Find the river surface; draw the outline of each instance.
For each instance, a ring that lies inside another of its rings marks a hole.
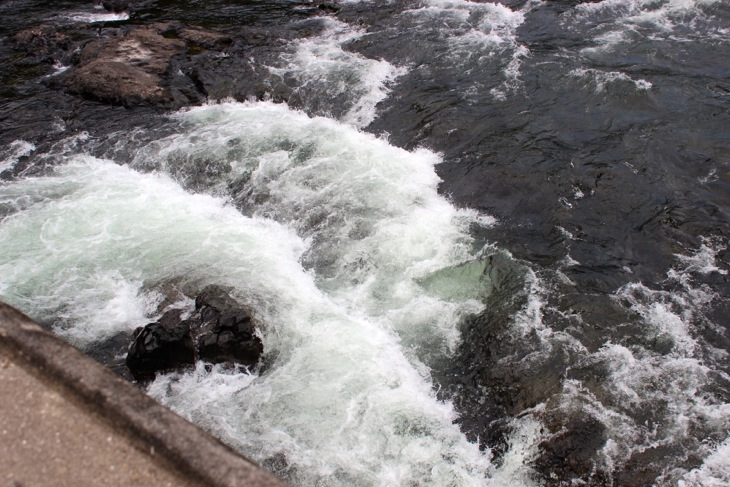
[[[296,486],[471,486],[730,486],[730,250],[730,4],[722,0],[507,1],[500,3],[454,0],[337,2],[334,14],[306,1],[150,1],[130,12],[110,13],[87,2],[0,2],[0,68],[0,297],[110,366],[120,365],[131,331],[171,308],[192,309],[194,296],[209,284],[226,286],[255,313],[266,352],[260,366],[250,371],[200,365],[194,370],[160,376],[146,388],[149,394]],[[12,35],[43,22],[92,38],[117,27],[172,20],[242,36],[252,28],[282,35],[264,48],[233,49],[214,62],[253,66],[269,86],[286,85],[289,99],[215,100],[179,110],[113,107],[67,95],[51,81],[68,67],[62,63],[28,66],[12,48]]]

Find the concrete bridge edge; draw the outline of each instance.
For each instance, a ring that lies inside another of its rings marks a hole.
[[[252,461],[242,456],[220,441],[146,395],[143,391],[44,329],[24,314],[4,303],[0,303],[0,348],[14,360],[26,368],[50,387],[54,387],[109,423],[115,430],[123,432],[136,447],[159,457],[171,468],[202,485],[234,487],[284,487],[288,485]]]

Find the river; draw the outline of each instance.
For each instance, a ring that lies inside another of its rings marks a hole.
[[[144,2],[128,12],[110,13],[87,2],[46,3],[27,0],[0,3],[3,68],[0,102],[0,297],[106,364],[119,367],[132,330],[158,318],[166,308],[192,309],[195,294],[211,283],[227,287],[255,313],[266,353],[253,371],[200,364],[193,370],[161,375],[146,387],[149,394],[296,486],[639,485],[718,486],[730,484],[730,251],[730,5],[721,0],[506,1],[498,3],[461,0],[353,1],[319,4],[287,1]],[[173,21],[225,32],[235,39],[230,49],[205,63],[254,70],[271,92],[246,100],[235,91],[178,109],[111,106],[68,94],[53,83],[76,59],[30,66],[12,49],[13,34],[42,22],[89,40],[122,27]],[[252,33],[277,40],[256,45]]]

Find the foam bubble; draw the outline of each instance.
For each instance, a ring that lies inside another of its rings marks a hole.
[[[157,282],[182,276],[196,275],[200,279],[213,279],[217,272],[232,274],[242,271],[241,267],[228,268],[214,251],[226,242],[235,243],[231,250],[238,250],[239,266],[248,261],[245,245],[253,238],[265,239],[269,236],[277,242],[278,255],[295,264],[305,245],[301,240],[271,222],[243,217],[223,201],[202,195],[189,195],[170,179],[161,175],[142,175],[127,168],[86,156],[76,156],[66,165],[58,168],[54,177],[29,179],[2,187],[2,193],[35,195],[29,203],[1,222],[0,243],[3,249],[2,282],[8,293],[4,298],[42,321],[57,319],[56,327],[78,345],[83,346],[144,323],[152,305],[142,288],[144,281]],[[229,222],[230,228],[221,227],[222,222]]]
[[[675,254],[681,266],[678,272],[673,273],[672,276],[676,276],[680,274],[686,274],[697,273],[705,275],[716,272],[723,275],[727,275],[728,270],[718,267],[716,262],[718,253],[726,249],[726,245],[722,243],[719,239],[706,238],[702,238],[702,244],[693,254],[689,255]]]
[[[581,31],[593,31],[593,38],[600,43],[598,47],[585,48],[583,52],[588,53],[609,50],[638,38],[648,38],[657,41],[695,41],[697,31],[703,31],[703,37],[724,41],[723,28],[718,27],[711,8],[722,0],[605,0],[601,2],[579,4],[564,16],[563,23]]]
[[[54,71],[46,76],[44,76],[48,78],[56,76],[63,73],[68,70],[71,66],[69,65],[64,65],[59,62],[59,61],[55,61],[57,62],[54,62],[53,67]]]
[[[726,426],[730,420],[730,405],[719,395],[706,392],[720,379],[721,383],[729,379],[721,369],[727,354],[717,354],[698,337],[697,326],[712,328],[712,324],[705,315],[705,310],[718,296],[705,286],[696,285],[691,277],[695,273],[721,272],[715,265],[716,253],[723,247],[712,239],[705,239],[705,243],[691,255],[679,255],[677,265],[667,273],[666,286],[672,290],[656,289],[641,283],[631,283],[618,290],[614,296],[636,313],[635,323],[627,323],[625,333],[632,336],[621,343],[608,342],[595,352],[576,349],[582,358],[572,367],[571,378],[565,381],[562,392],[551,400],[552,404],[542,414],[556,414],[562,418],[586,416],[598,420],[604,429],[606,440],[595,461],[598,469],[609,473],[621,470],[638,456],[644,456],[642,462],[659,473],[658,483],[675,483],[687,472],[679,466],[689,456],[706,457],[707,468],[695,469],[684,477],[687,486],[705,476],[711,480],[723,463],[722,448],[713,458],[711,438],[725,437]],[[548,333],[542,334],[551,341],[556,340]]]

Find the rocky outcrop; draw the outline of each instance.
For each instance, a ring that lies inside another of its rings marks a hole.
[[[190,323],[186,321],[179,321],[179,311],[173,310],[162,317],[160,321],[148,325],[135,331],[135,338],[127,355],[126,364],[135,379],[145,381],[153,379],[156,372],[178,369],[195,364],[194,344],[191,334]]]
[[[122,35],[90,43],[82,50],[78,64],[68,78],[66,84],[68,91],[105,102],[127,106],[144,105],[169,106],[173,104],[173,97],[164,79],[168,73],[173,56],[184,54],[186,46],[183,40],[166,38],[159,34],[154,27],[140,27],[133,29]]]
[[[68,36],[58,31],[53,25],[42,24],[21,31],[14,35],[12,39],[16,48],[24,50],[25,52],[34,56],[40,56],[47,55],[60,48],[67,48],[70,42],[70,40]]]
[[[40,72],[54,64],[65,64],[70,63],[73,56],[73,49],[76,44],[67,33],[61,32],[54,26],[46,24],[41,24],[23,30],[15,34],[11,39],[11,45],[18,55],[13,57],[13,64],[21,69],[36,68]]]
[[[255,328],[252,316],[247,310],[242,308],[220,287],[211,286],[205,289],[196,300],[196,309],[199,314],[200,330],[197,338],[199,359],[214,363],[229,363],[250,366],[255,365],[263,351],[263,346],[260,339],[255,334]]]
[[[177,35],[190,44],[200,46],[209,49],[216,49],[225,47],[230,45],[233,41],[231,37],[225,34],[215,32],[191,27],[184,27],[177,30]]]
[[[193,314],[186,319],[182,319],[182,311],[173,309],[165,313],[160,320],[137,329],[127,355],[126,364],[135,379],[145,382],[153,379],[156,373],[183,369],[194,365],[196,361],[201,360],[210,363],[250,367],[255,366],[263,352],[263,345],[256,333],[256,325],[251,312],[230,297],[229,291],[218,286],[208,286],[197,297]]]
[[[320,33],[325,26],[316,17],[337,13],[340,7],[334,2],[291,4],[299,18],[312,17],[311,21],[272,26],[242,25],[219,32],[180,22],[167,20],[147,25],[108,23],[89,24],[79,23],[56,26],[42,24],[16,33],[6,45],[14,51],[12,65],[23,77],[5,77],[22,80],[32,76],[42,76],[43,85],[90,100],[117,106],[162,109],[175,109],[212,100],[233,99],[240,101],[268,99],[277,102],[287,102],[293,93],[292,81],[266,68],[280,61],[280,54],[294,40]],[[149,5],[151,1],[105,0],[101,5],[107,10],[115,12],[135,12]],[[143,14],[136,20],[142,20],[147,14]]]

